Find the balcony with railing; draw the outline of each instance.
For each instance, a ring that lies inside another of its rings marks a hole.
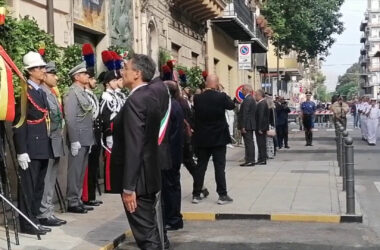
[[[365,67],[368,63],[369,60],[367,56],[365,55],[361,55],[359,59],[359,62],[361,66]]]
[[[361,55],[366,55],[367,51],[366,47],[363,45],[360,51]]]
[[[173,0],[174,6],[175,6],[185,12],[190,16],[196,21],[199,22],[203,22],[208,20],[222,15],[223,11],[226,6],[226,2],[223,0]]]
[[[223,12],[223,15],[217,18],[211,19],[212,23],[224,31],[228,35],[233,39],[249,43],[252,43],[252,51],[255,53],[262,53],[267,52],[268,48],[268,40],[267,36],[264,31],[257,26],[255,21],[255,17],[249,6],[247,5],[245,0],[227,0],[227,5]]]
[[[365,43],[367,40],[367,36],[364,34],[363,33],[360,39],[360,41],[361,43]]]
[[[363,20],[360,25],[360,31],[364,32],[366,27],[367,27],[368,23],[368,21],[367,20]]]

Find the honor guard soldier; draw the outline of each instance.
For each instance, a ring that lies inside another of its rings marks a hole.
[[[316,105],[315,104],[311,99],[312,94],[309,90],[306,93],[306,101],[301,104],[301,109],[303,124],[305,132],[306,144],[306,146],[312,146],[313,134],[312,135],[313,121],[313,117],[315,113],[316,109]]]
[[[101,107],[100,111],[101,115],[102,131],[102,144],[104,148],[105,179],[105,191],[107,192],[111,191],[111,167],[110,163],[113,144],[113,123],[114,119],[119,112],[123,104],[121,103],[119,98],[116,95],[115,91],[118,87],[119,76],[116,73],[116,71],[109,71],[104,74],[103,84],[105,89],[102,95]]]
[[[49,106],[50,126],[50,136],[53,154],[53,158],[49,160],[49,164],[45,178],[45,183],[44,192],[40,208],[40,213],[38,216],[40,223],[45,226],[59,226],[67,223],[65,220],[58,219],[54,214],[54,205],[53,200],[56,181],[57,181],[58,169],[61,157],[65,155],[64,147],[63,132],[64,123],[62,107],[58,95],[57,84],[58,78],[56,74],[57,70],[54,62],[49,62],[46,67],[46,75],[44,83],[41,87],[46,95]]]
[[[33,52],[28,52],[23,58],[24,67],[27,79],[27,110],[25,122],[19,127],[14,129],[14,141],[17,154],[17,158],[20,168],[19,172],[21,179],[19,190],[19,209],[33,222],[38,225],[38,229],[36,229],[20,216],[20,232],[30,234],[45,234],[52,230],[39,224],[37,217],[40,213],[39,211],[44,191],[44,181],[49,162],[49,158],[53,158],[51,143],[49,136],[50,125],[48,100],[45,93],[41,88],[46,76],[46,64],[39,53]],[[20,119],[15,118],[16,122]]]
[[[100,152],[101,154],[101,123],[99,115],[99,101],[93,90],[97,87],[96,84],[95,74],[93,69],[88,68],[89,76],[89,83],[86,87],[86,92],[93,108],[92,111],[93,127],[94,131],[95,141],[94,145],[91,147],[91,151],[89,155],[88,166],[85,176],[85,182],[84,180],[82,199],[85,205],[92,206],[98,206],[104,202],[96,199],[96,191],[98,175]]]
[[[93,107],[85,90],[85,86],[89,83],[89,74],[86,67],[86,63],[83,62],[70,70],[69,74],[73,82],[73,83],[64,99],[65,117],[67,126],[68,140],[68,144],[70,149],[70,153],[68,159],[67,194],[68,206],[68,212],[77,213],[87,213],[88,210],[93,210],[92,207],[84,205],[81,199],[84,176],[86,167],[88,163],[88,157],[91,147],[94,143],[93,120]]]

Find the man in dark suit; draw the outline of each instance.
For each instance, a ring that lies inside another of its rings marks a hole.
[[[242,92],[244,94],[245,98],[242,103],[238,115],[238,129],[240,130],[244,140],[245,148],[245,162],[239,166],[248,167],[255,165],[255,150],[253,136],[254,131],[256,128],[255,111],[256,113],[256,103],[255,99],[251,96],[252,91],[252,87],[249,85],[244,85]]]
[[[28,96],[26,119],[22,125],[14,129],[14,141],[17,154],[17,158],[20,168],[19,172],[21,179],[19,190],[19,209],[32,221],[39,226],[37,230],[27,222],[24,218],[20,216],[20,232],[30,234],[45,234],[52,229],[39,225],[40,223],[37,217],[40,213],[39,211],[44,191],[44,181],[48,166],[49,158],[53,158],[51,142],[49,135],[50,132],[49,127],[49,107],[47,98],[45,93],[41,87],[46,76],[46,64],[38,53],[34,52],[29,52],[23,58],[26,74],[28,79],[27,98]],[[16,125],[19,119],[15,118]]]
[[[159,199],[157,196],[161,189],[161,168],[158,159],[158,142],[161,120],[160,103],[158,99],[151,90],[147,83],[151,81],[155,71],[155,64],[150,57],[143,55],[136,54],[129,61],[124,63],[122,74],[124,85],[131,91],[125,104],[115,119],[114,124],[114,143],[111,161],[114,177],[112,184],[112,190],[121,193],[128,220],[133,234],[139,248],[142,249],[162,249],[162,242],[160,238],[159,228],[156,217],[155,207]]]
[[[231,110],[235,108],[235,105],[231,99],[224,93],[218,92],[219,80],[216,75],[211,75],[207,77],[205,91],[201,94],[195,95],[194,99],[195,131],[194,136],[195,144],[198,149],[198,164],[197,177],[195,180],[193,194],[193,203],[196,204],[202,200],[200,196],[204,182],[204,177],[210,157],[212,154],[214,165],[217,188],[217,192],[219,195],[218,204],[222,205],[233,201],[231,197],[228,196],[227,192],[225,172],[226,156],[226,145],[232,142],[231,140],[225,114],[226,110]]]
[[[255,118],[256,116],[256,131],[255,131],[257,142],[259,155],[257,165],[266,165],[267,153],[266,140],[267,132],[269,129],[269,111],[267,103],[265,100],[265,92],[261,89],[256,92],[257,107],[256,110]]]

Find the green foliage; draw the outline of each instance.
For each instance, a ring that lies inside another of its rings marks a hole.
[[[200,88],[204,85],[204,80],[202,75],[202,71],[200,67],[196,66],[191,68],[187,71],[187,86],[194,90]]]
[[[342,15],[339,12],[344,0],[271,0],[266,2],[263,9],[263,14],[267,19],[274,32],[272,39],[273,44],[279,49],[279,54],[288,53],[292,50],[298,52],[298,61],[305,62],[309,59],[317,57],[319,55],[327,55],[330,47],[334,44],[335,40],[333,37],[334,34],[340,34],[344,31],[343,24],[339,19]]]
[[[134,51],[132,47],[126,47],[117,45],[113,45],[109,47],[108,50],[110,50],[114,51],[120,55],[122,55],[126,52],[128,52],[128,55],[126,59],[127,59],[131,58],[134,54]]]
[[[81,46],[80,46],[76,44],[75,45],[69,46],[61,51],[63,52],[62,57],[58,60],[56,61],[57,71],[58,69],[57,76],[59,77],[58,86],[59,89],[62,94],[66,93],[66,92],[68,88],[72,83],[72,82],[68,73],[72,68],[82,62],[82,57]]]
[[[171,60],[171,56],[169,51],[168,53],[168,51],[164,49],[160,49],[159,52],[159,66],[158,64],[159,68],[160,68],[167,63],[167,61]]]
[[[358,83],[359,82],[361,66],[357,63],[354,63],[351,67],[347,69],[345,74],[343,75],[338,77],[338,86],[354,83]]]
[[[327,91],[327,87],[324,85],[320,85],[316,88],[315,95],[316,95],[315,98],[322,102],[329,102],[331,99],[332,94]]]
[[[38,51],[39,45],[42,41],[46,46],[45,61],[56,61],[60,59],[61,49],[53,42],[53,37],[39,28],[36,21],[27,16],[18,20],[9,16],[7,16],[5,24],[0,30],[0,43],[21,71],[23,70],[23,63],[22,59],[25,54],[30,51]],[[14,76],[15,94],[17,98],[20,94],[19,79]]]
[[[359,84],[360,72],[361,68],[359,64],[355,62],[351,67],[347,69],[346,73],[338,78],[338,83],[336,89],[336,94],[339,94],[347,97],[347,100],[353,99],[358,94],[359,90]]]
[[[359,91],[359,87],[357,83],[352,82],[344,85],[338,86],[336,90],[336,93],[342,96],[346,96],[347,101],[348,100],[351,100],[356,97]]]

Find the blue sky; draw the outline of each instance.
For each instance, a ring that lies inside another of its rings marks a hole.
[[[336,42],[330,50],[330,55],[326,59],[322,66],[322,72],[327,76],[326,85],[329,90],[334,90],[337,82],[338,76],[344,74],[348,67],[354,63],[357,62],[360,55],[360,50],[361,46],[360,41],[361,33],[359,29],[360,24],[364,17],[364,13],[367,8],[367,0],[346,0],[341,9],[343,16],[341,20],[344,22],[345,32],[341,35],[336,37]]]

